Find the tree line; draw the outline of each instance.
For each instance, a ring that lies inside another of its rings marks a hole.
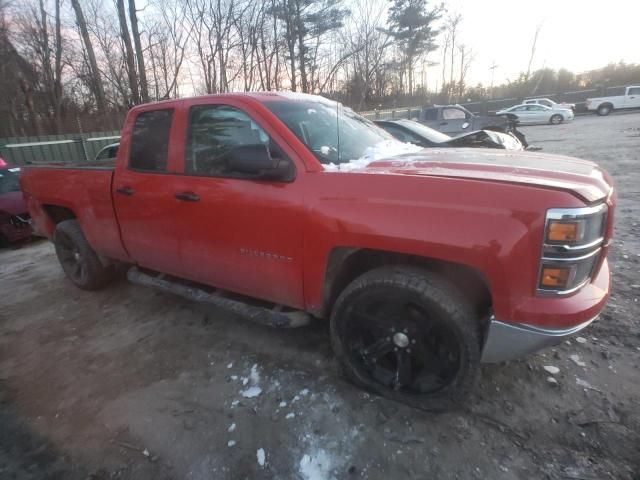
[[[578,88],[597,83],[614,82],[625,75],[640,80],[639,66],[613,65],[599,75],[577,75],[563,70],[556,72],[547,69],[531,72],[531,58],[527,72],[512,82],[496,86],[468,85],[467,78],[476,53],[459,38],[462,15],[446,11],[442,5],[428,0],[69,0],[0,0],[0,137],[62,133],[119,128],[124,112],[135,104],[190,95],[235,91],[286,90],[320,94],[343,101],[357,110],[435,102],[452,102],[506,95],[525,95],[535,91],[548,93],[550,88]],[[426,83],[439,85],[434,91],[427,91]]]

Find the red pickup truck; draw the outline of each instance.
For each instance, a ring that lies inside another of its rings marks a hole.
[[[466,399],[482,363],[517,358],[559,341],[587,326],[601,311],[609,294],[610,276],[606,256],[612,237],[615,197],[610,176],[592,162],[540,153],[474,149],[417,149],[392,139],[390,135],[345,107],[317,96],[278,93],[212,95],[133,107],[126,119],[115,164],[28,166],[20,180],[36,229],[53,240],[60,263],[71,282],[86,290],[106,286],[118,265],[129,265],[129,280],[230,308],[273,326],[294,326],[311,316],[330,319],[331,343],[349,378],[367,389],[418,407],[438,410]]]

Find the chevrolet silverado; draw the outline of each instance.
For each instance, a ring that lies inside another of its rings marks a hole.
[[[115,164],[100,162],[79,166],[64,164],[26,167],[20,182],[36,229],[51,239],[64,272],[74,285],[89,290],[106,286],[125,265],[130,280],[243,313],[257,321],[279,327],[302,325],[312,317],[329,320],[332,346],[349,379],[369,390],[426,410],[448,408],[467,399],[483,362],[499,362],[521,357],[558,342],[588,326],[605,306],[611,284],[606,256],[612,237],[615,195],[609,175],[592,162],[567,157],[521,151],[453,148],[423,149],[397,141],[379,127],[337,103],[312,95],[277,93],[217,94],[136,106],[127,115]]]

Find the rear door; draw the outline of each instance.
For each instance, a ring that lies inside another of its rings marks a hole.
[[[230,151],[239,146],[266,145],[273,156],[295,163],[292,152],[271,125],[267,124],[260,115],[237,99],[206,99],[191,100],[189,108],[184,110],[184,148],[180,158],[184,161],[183,175],[172,180],[171,191],[177,222],[174,228],[178,237],[182,267],[188,271],[188,279],[277,303],[299,308],[303,307],[302,264],[302,247],[303,191],[300,175],[303,165],[299,162],[297,177],[292,181],[255,180],[232,170],[227,161]]]
[[[136,116],[130,136],[124,135],[120,154],[126,157],[119,164],[114,177],[112,193],[123,242],[130,256],[140,265],[144,267],[180,276],[185,273],[179,258],[177,216],[181,214],[177,209],[178,205],[172,193],[172,184],[175,178],[174,164],[175,160],[175,145],[169,140],[176,133],[174,108],[140,111]]]

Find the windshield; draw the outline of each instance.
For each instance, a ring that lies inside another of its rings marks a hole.
[[[20,191],[19,180],[19,168],[12,168],[8,169],[0,169],[0,194]]]
[[[371,148],[384,143],[390,143],[404,145],[378,126],[338,103],[323,99],[312,99],[306,98],[302,100],[271,101],[264,103],[314,154],[319,161],[325,165],[349,162],[364,157]]]
[[[452,138],[448,136],[448,135],[423,125],[417,122],[409,120],[402,120],[398,122],[398,123],[420,136],[425,138],[430,141],[436,143],[440,143],[448,141]]]

